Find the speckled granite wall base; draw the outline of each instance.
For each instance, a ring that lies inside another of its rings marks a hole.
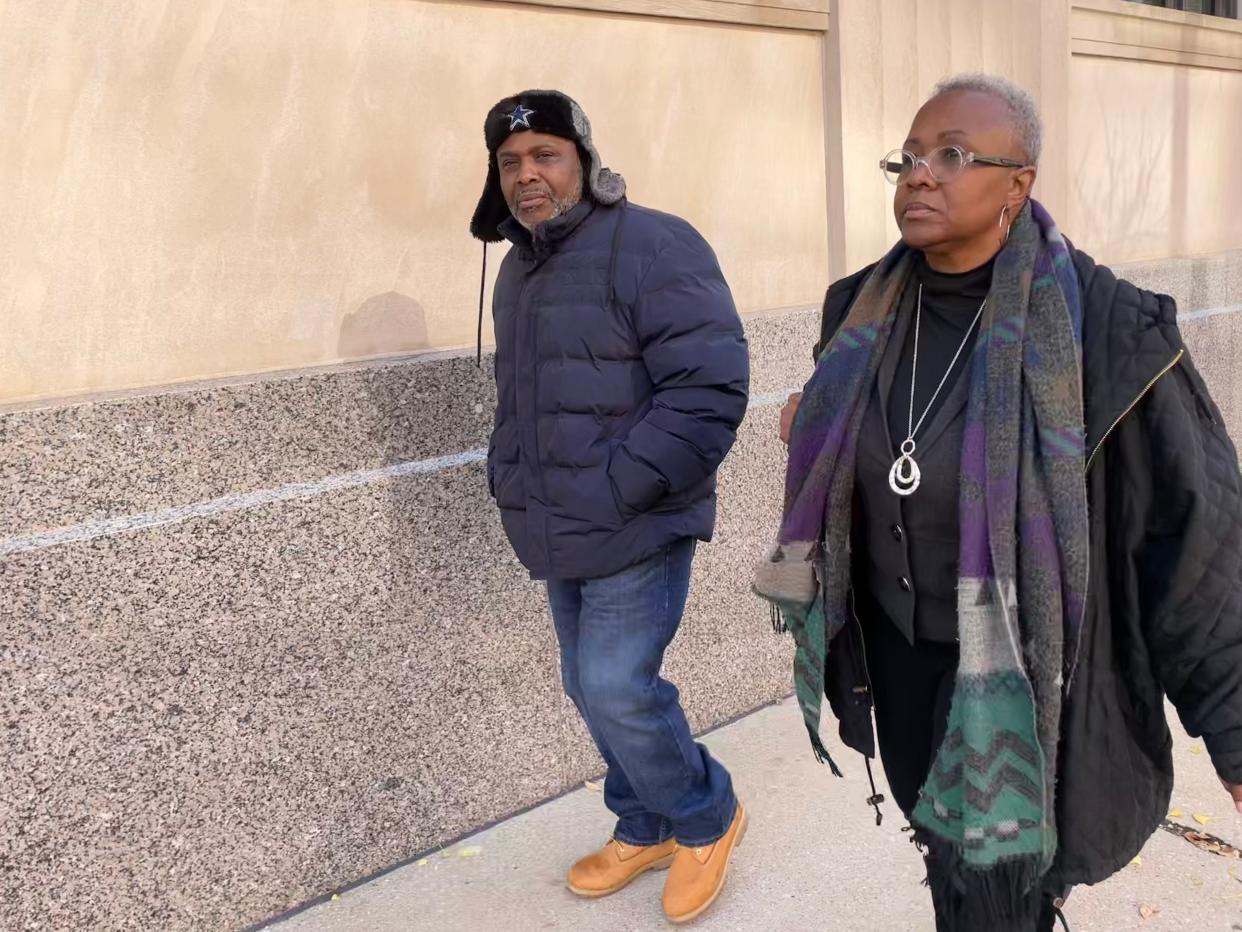
[[[512,558],[486,491],[478,457],[491,419],[490,375],[463,358],[426,358],[0,414],[0,752],[0,929],[234,929],[283,911],[570,786],[600,767],[560,687],[544,597]],[[807,376],[818,314],[796,311],[750,318],[756,401],[722,477],[719,539],[701,550],[686,623],[668,661],[695,727],[704,728],[789,691],[789,643],[773,636],[745,581],[776,520],[783,466],[775,399]],[[1242,381],[1232,373],[1242,347],[1242,312],[1188,315],[1185,335],[1236,431],[1242,430]],[[1215,312],[1242,301],[1242,254],[1134,270],[1145,283],[1194,299],[1186,309]]]

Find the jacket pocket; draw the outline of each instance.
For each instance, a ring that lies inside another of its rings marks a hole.
[[[876,756],[872,718],[872,699],[860,635],[851,619],[829,645],[825,663],[825,693],[831,710],[838,720],[840,737],[845,745],[871,759]]]
[[[603,476],[604,482],[611,496],[613,506],[622,524],[638,516],[638,512],[626,505],[612,479],[612,470],[613,458],[624,441],[618,438],[614,438],[609,441],[609,455],[604,467]]]
[[[610,440],[609,455],[606,473],[620,515],[627,520],[658,510],[670,494],[665,486],[660,483],[651,468],[624,453],[619,460],[618,454],[624,444],[621,439]]]

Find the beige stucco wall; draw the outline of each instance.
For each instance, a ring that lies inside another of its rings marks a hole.
[[[1215,252],[1242,248],[1242,191],[1233,154],[1242,151],[1242,72],[1151,62],[1074,56],[1072,70],[1075,93],[1070,101],[1073,177],[1069,230],[1079,244],[1110,262]]]
[[[944,74],[981,69],[1011,76],[1036,95],[1046,124],[1038,193],[1075,241],[1111,262],[1242,248],[1242,199],[1228,156],[1242,141],[1242,24],[1114,0],[834,0],[830,19],[826,0],[531,0],[529,5],[401,0],[7,0],[0,7],[0,264],[0,404],[468,345],[473,341],[481,249],[465,231],[484,176],[481,118],[495,99],[526,86],[561,86],[584,102],[606,160],[626,175],[635,201],[685,215],[712,241],[744,312],[818,302],[827,281],[876,258],[896,239],[891,193],[874,164],[901,141],[920,102]]]
[[[58,0],[7,0],[0,13],[0,292],[5,298],[0,345],[0,402],[151,385],[473,342],[481,249],[465,231],[486,171],[480,124],[488,107],[503,95],[528,86],[560,86],[583,101],[605,159],[628,177],[633,200],[690,218],[712,241],[744,311],[817,302],[827,276],[821,33],[487,3],[459,4],[411,0]]]
[[[1242,249],[1242,197],[1230,155],[1242,146],[1242,21],[1176,12],[1118,0],[1072,0],[1069,120],[1069,153],[1072,170],[1068,230],[1078,243],[1106,261],[1116,262]]]

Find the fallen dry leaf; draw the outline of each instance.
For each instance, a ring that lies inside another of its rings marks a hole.
[[[422,858],[417,862],[417,866],[421,867],[426,866],[429,862],[429,858]]]
[[[603,792],[603,787],[602,782],[598,781],[588,780],[584,782],[584,788],[590,792],[601,793]]]
[[[1192,817],[1194,821],[1203,826],[1207,825],[1213,820],[1209,816],[1198,814],[1194,814]]]
[[[1242,852],[1213,835],[1208,833],[1192,832],[1185,836],[1186,840],[1202,850],[1229,858],[1237,859],[1242,856]]]
[[[1144,921],[1148,920],[1161,912],[1159,907],[1144,904],[1139,906],[1139,914]]]
[[[1190,752],[1193,754],[1203,754],[1203,746],[1195,745],[1190,748]]]
[[[1179,818],[1183,817],[1184,813],[1179,809],[1173,809],[1169,814],[1169,818]]]
[[[336,902],[340,900],[341,898],[339,894],[334,894],[330,897],[332,902]]]
[[[465,847],[458,850],[458,857],[465,859],[477,857],[482,853],[483,849],[479,846],[471,846],[469,847]]]
[[[1201,850],[1224,857],[1232,859],[1242,859],[1242,851],[1218,837],[1209,833],[1196,831],[1186,826],[1164,819],[1160,827],[1167,832],[1182,838]]]
[[[1137,867],[1141,867],[1143,863],[1143,860],[1141,856],[1135,856],[1133,860],[1130,862],[1130,866]]]

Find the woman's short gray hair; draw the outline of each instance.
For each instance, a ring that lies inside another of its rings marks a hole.
[[[1042,137],[1042,122],[1033,99],[1026,91],[1007,78],[983,73],[967,73],[946,78],[939,82],[931,95],[933,99],[947,93],[957,91],[972,91],[987,94],[1003,101],[1009,109],[1017,142],[1032,165],[1037,164],[1040,156]]]

